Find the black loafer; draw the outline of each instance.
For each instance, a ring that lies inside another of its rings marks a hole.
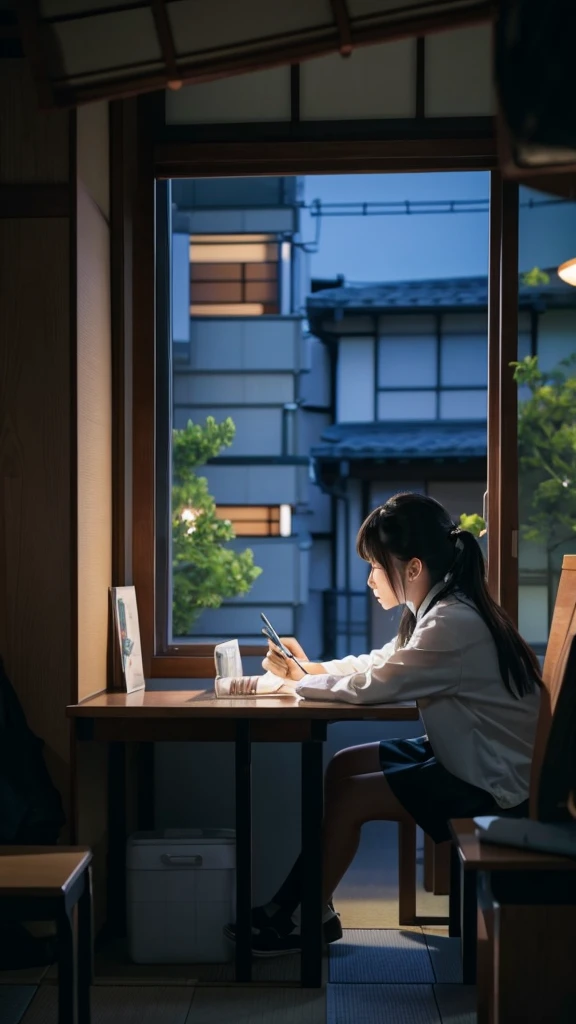
[[[271,917],[259,908],[254,908],[252,920],[252,935],[251,946],[254,956],[262,957],[287,955],[301,952],[301,934],[291,919],[279,914]],[[343,933],[339,915],[334,912],[323,924],[323,938],[326,945],[342,939]],[[224,933],[231,942],[236,942],[236,924],[230,924],[224,927]],[[255,917],[255,911],[261,911],[265,918],[264,927],[255,925],[254,920],[262,921],[260,914]]]

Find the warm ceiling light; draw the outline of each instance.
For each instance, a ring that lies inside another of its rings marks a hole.
[[[558,275],[563,281],[572,286],[576,287],[576,258],[567,261],[560,265],[558,269]]]
[[[168,82],[168,88],[173,91],[177,91],[181,89],[183,85],[183,80],[174,80]]]

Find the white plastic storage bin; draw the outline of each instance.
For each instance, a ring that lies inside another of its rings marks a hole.
[[[135,833],[129,838],[127,846],[127,909],[129,950],[132,960],[137,963],[221,963],[231,960],[233,949],[223,935],[223,926],[235,918],[235,832],[231,830],[212,830],[190,829]]]

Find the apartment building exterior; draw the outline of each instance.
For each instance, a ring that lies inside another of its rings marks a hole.
[[[260,640],[260,611],[264,611],[281,634],[297,634],[314,655],[320,655],[322,592],[328,586],[331,526],[331,501],[309,480],[309,451],[329,422],[327,354],[323,346],[305,335],[303,327],[308,282],[306,256],[299,243],[299,179],[293,178],[172,181],[172,280],[173,424],[176,429],[213,415],[218,422],[230,416],[237,427],[233,445],[199,472],[207,478],[220,515],[233,523],[237,538],[231,543],[238,551],[250,547],[262,572],[249,593],[203,612],[189,639],[211,641],[235,636],[247,644]]]

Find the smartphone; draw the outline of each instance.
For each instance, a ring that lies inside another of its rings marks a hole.
[[[278,649],[281,650],[285,657],[291,657],[295,665],[305,674],[306,671],[303,666],[298,662],[298,658],[294,656],[291,650],[285,647],[272,624],[264,614],[263,611],[260,611],[260,617],[264,626],[262,632],[264,636],[269,638]]]
[[[266,627],[265,631],[269,638],[286,656],[291,657],[294,655],[283,645],[278,635],[265,615],[261,612],[261,617]]]

